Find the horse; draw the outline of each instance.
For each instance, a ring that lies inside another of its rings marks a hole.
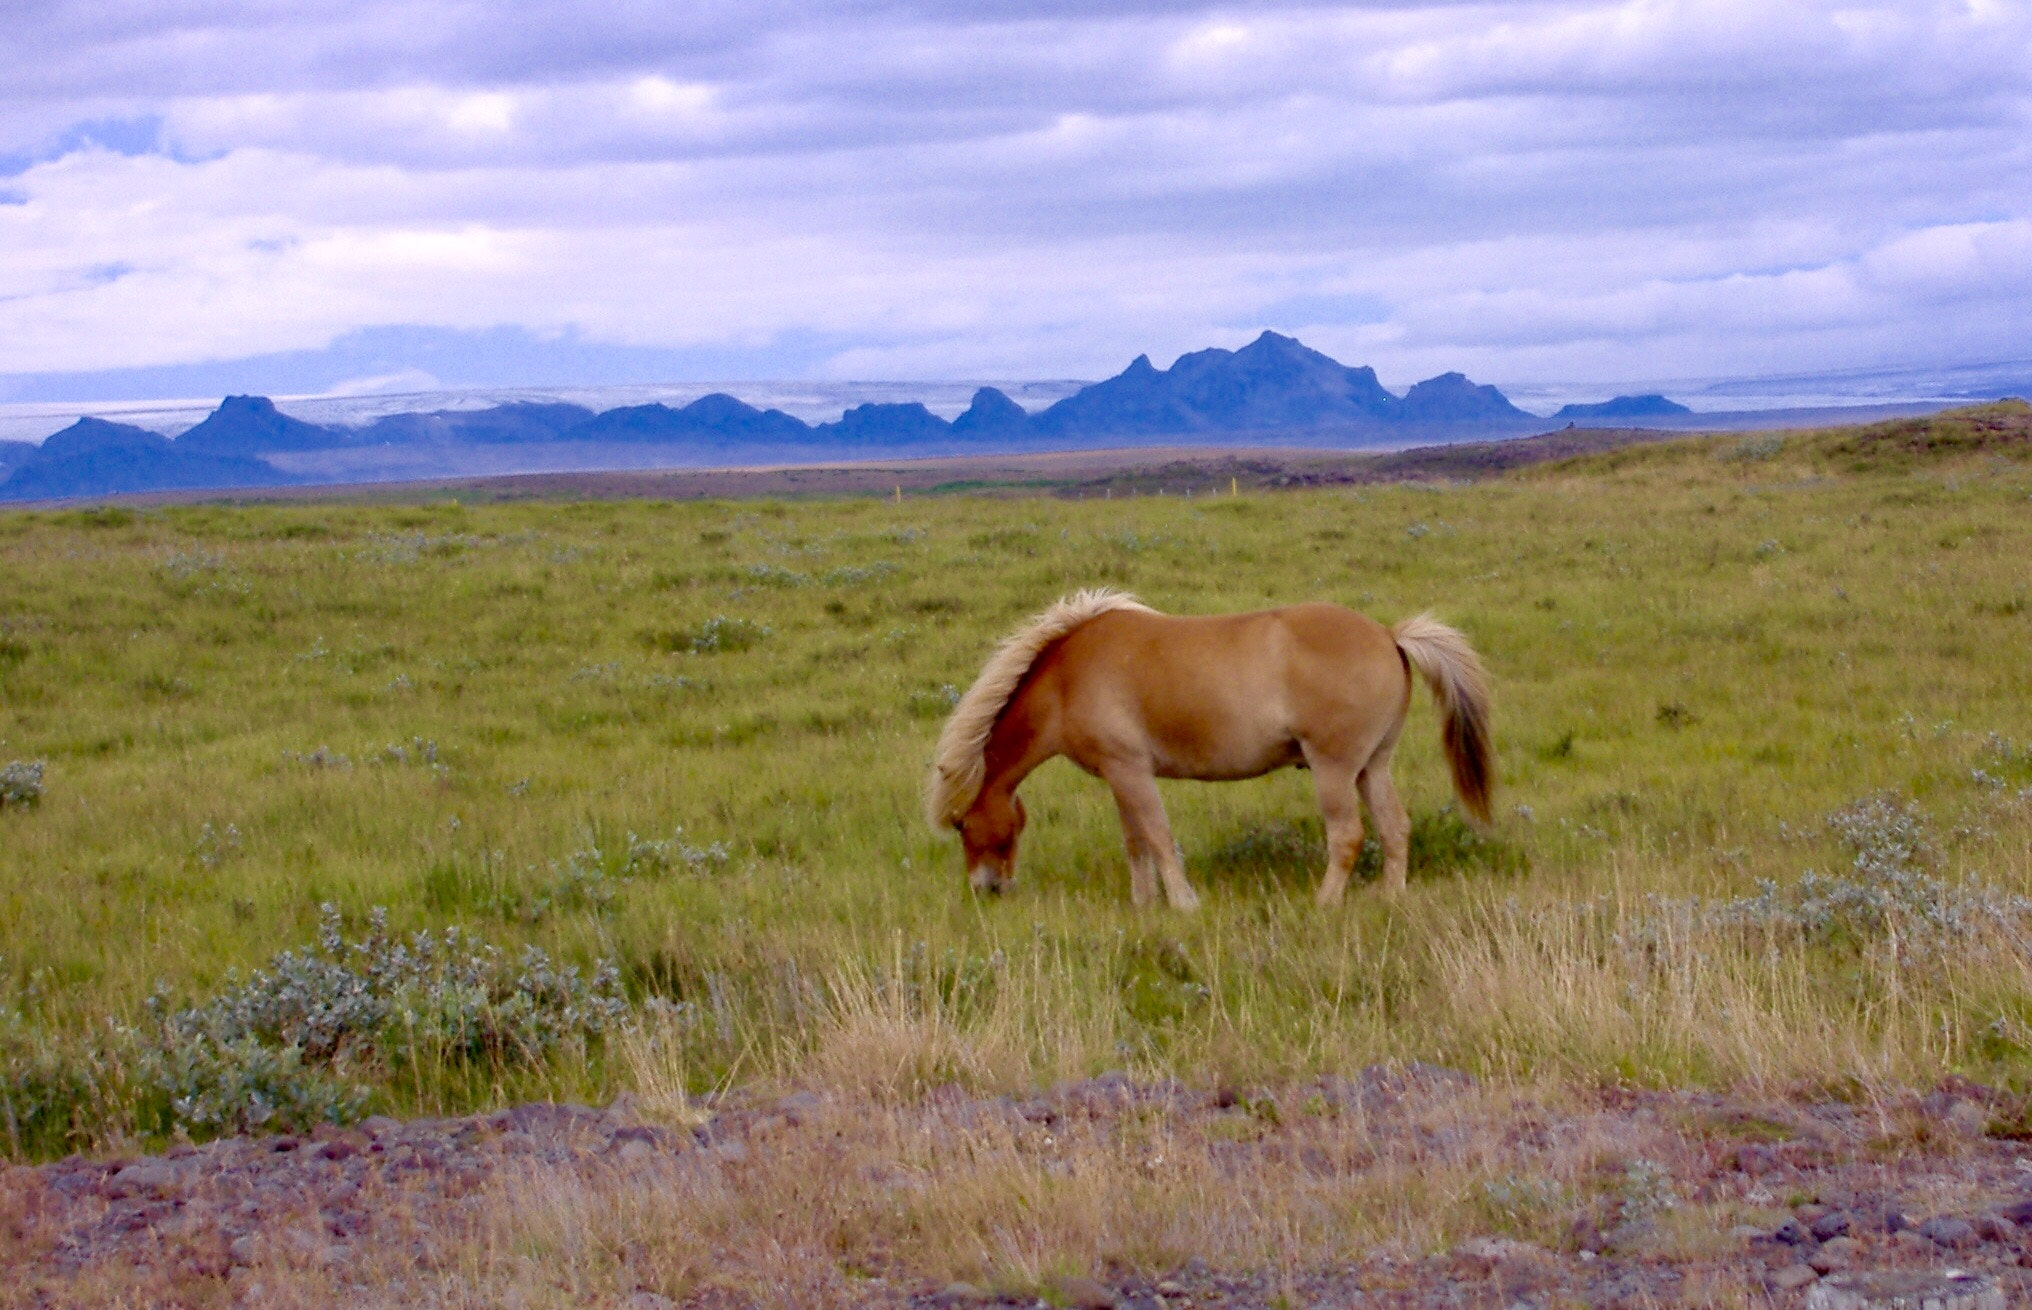
[[[1217,781],[1252,778],[1289,765],[1310,770],[1327,834],[1328,860],[1315,900],[1326,907],[1340,902],[1364,839],[1357,791],[1373,817],[1383,854],[1382,889],[1392,897],[1406,885],[1410,823],[1390,776],[1391,757],[1408,714],[1414,669],[1427,680],[1442,714],[1442,740],[1456,793],[1470,816],[1488,823],[1493,774],[1489,679],[1463,634],[1424,613],[1389,626],[1328,602],[1212,617],[1163,615],[1126,593],[1102,587],[1064,597],[1001,642],[944,724],[924,791],[925,816],[934,828],[959,830],[971,885],[979,892],[1000,892],[1014,879],[1016,845],[1027,819],[1016,789],[1035,768],[1063,754],[1113,792],[1125,838],[1134,904],[1149,905],[1161,886],[1173,909],[1197,908],[1155,781],[1160,777]]]

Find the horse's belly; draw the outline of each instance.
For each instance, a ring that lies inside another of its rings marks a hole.
[[[1153,771],[1159,777],[1216,781],[1253,778],[1286,766],[1303,765],[1303,755],[1296,740],[1286,735],[1237,734],[1221,740],[1167,740],[1161,736],[1151,742]]]

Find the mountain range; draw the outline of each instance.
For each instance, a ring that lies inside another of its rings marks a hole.
[[[848,408],[837,421],[812,425],[779,410],[755,408],[728,394],[712,394],[677,409],[657,402],[596,412],[574,404],[517,402],[484,409],[398,413],[359,427],[322,426],[283,414],[264,396],[228,396],[210,416],[173,439],[136,427],[86,417],[36,446],[0,442],[0,500],[36,500],[166,489],[255,487],[361,478],[316,476],[317,458],[340,454],[371,477],[376,453],[425,448],[448,452],[505,446],[571,448],[592,456],[595,448],[651,447],[671,464],[754,463],[1000,452],[1118,445],[1234,443],[1358,447],[1519,435],[1547,421],[1515,407],[1499,390],[1451,372],[1417,383],[1401,397],[1382,387],[1372,368],[1347,366],[1290,338],[1267,331],[1241,350],[1208,349],[1183,355],[1164,371],[1140,355],[1120,375],[1085,387],[1033,415],[994,387],[980,388],[967,410],[948,422],[918,403],[872,403]],[[1660,395],[1563,408],[1556,420],[1627,419],[1688,412]]]

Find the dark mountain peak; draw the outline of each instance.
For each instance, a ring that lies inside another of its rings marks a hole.
[[[1014,434],[1027,426],[1029,419],[1027,411],[997,388],[983,387],[976,391],[967,410],[955,418],[951,426],[954,435],[981,436],[1002,436]]]
[[[0,485],[0,499],[53,499],[166,489],[275,485],[292,480],[262,460],[241,456],[222,456],[188,451],[156,432],[94,418],[83,418],[45,440],[33,456],[12,469]]]
[[[1690,408],[1655,392],[1641,395],[1620,395],[1604,402],[1566,404],[1553,417],[1557,419],[1659,417],[1692,413]]]
[[[268,397],[248,395],[227,396],[212,414],[177,438],[177,445],[185,451],[213,454],[253,454],[265,451],[296,451],[324,449],[350,444],[346,433],[283,415]]]
[[[1213,348],[1186,353],[1161,373],[1142,355],[1122,373],[1059,402],[1035,418],[1039,428],[1054,435],[1107,436],[1263,432],[1309,432],[1370,425],[1395,419],[1401,402],[1382,388],[1371,369],[1351,369],[1289,337],[1266,331],[1240,350]]]
[[[651,402],[643,405],[620,407],[602,412],[569,431],[570,439],[589,441],[642,441],[675,440],[692,434],[696,429],[678,411],[661,402]]]
[[[1404,417],[1409,421],[1424,423],[1461,423],[1482,421],[1528,419],[1532,417],[1516,407],[1493,385],[1476,385],[1456,370],[1422,381],[1410,388],[1403,400]]]
[[[904,403],[866,403],[846,410],[839,421],[820,425],[817,431],[821,436],[863,444],[920,442],[942,440],[951,434],[951,427],[919,402]]]
[[[1321,361],[1339,366],[1338,362],[1318,351],[1306,346],[1295,338],[1283,335],[1266,329],[1257,338],[1235,353],[1238,357],[1243,356]]]
[[[799,420],[776,409],[760,410],[725,393],[712,393],[676,410],[660,402],[609,410],[571,428],[562,439],[578,441],[683,442],[734,439],[746,442],[809,440],[811,430]]]
[[[1247,345],[1232,351],[1216,347],[1182,354],[1173,364],[1171,373],[1190,373],[1219,368],[1242,369],[1254,372],[1293,370],[1321,370],[1348,371],[1339,362],[1291,337],[1266,330]]]
[[[777,409],[760,409],[725,393],[712,393],[693,401],[679,413],[699,433],[712,432],[752,439],[808,440],[811,429],[802,421]]]
[[[683,412],[700,422],[713,423],[732,421],[742,422],[751,421],[764,412],[729,394],[715,392],[699,398],[684,407]]]
[[[224,397],[215,413],[232,417],[268,423],[278,422],[283,418],[269,397],[248,394],[244,395],[231,395]]]
[[[385,416],[360,431],[356,439],[363,444],[481,443],[502,444],[555,441],[563,433],[593,417],[593,411],[575,404],[518,401],[476,410],[440,410],[427,413],[411,412]]]
[[[91,417],[81,417],[72,425],[45,439],[40,449],[40,458],[46,460],[106,452],[167,451],[172,447],[169,439],[158,433],[138,427]]]

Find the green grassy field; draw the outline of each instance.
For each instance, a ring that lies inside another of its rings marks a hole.
[[[0,761],[46,761],[41,800],[0,807],[0,1041],[9,1151],[28,1156],[231,1124],[177,1106],[207,1079],[264,1088],[251,1120],[295,1077],[366,1090],[334,1112],[449,1110],[538,1095],[578,1098],[745,1081],[820,1082],[898,1098],[942,1080],[1010,1087],[1113,1068],[1233,1081],[1416,1057],[1505,1077],[1654,1082],[1924,1082],[1950,1069],[2015,1083],[2032,1068],[2032,960],[2017,894],[2032,893],[2032,465],[1956,438],[1953,422],[1854,434],[1683,440],[1462,485],[1076,502],[958,497],[835,502],[203,507],[0,513]],[[1478,836],[1452,815],[1429,702],[1421,691],[1396,771],[1417,823],[1409,896],[1320,914],[1308,899],[1324,854],[1305,774],[1165,790],[1202,913],[1135,912],[1106,790],[1060,761],[1033,778],[1018,892],[988,903],[967,892],[956,848],[918,818],[918,782],[942,715],[1000,634],[1070,588],[1126,586],[1163,610],[1203,613],[1331,598],[1388,621],[1430,607],[1471,634],[1498,685],[1499,826]],[[195,1065],[161,1034],[168,1015],[233,990],[279,951],[313,943],[325,902],[357,937],[374,906],[398,933],[452,926],[507,953],[532,944],[584,973],[612,960],[629,1015],[520,1042],[446,1027],[458,1005],[514,1009],[514,987],[417,1018],[415,997],[298,1053],[257,1023]],[[1827,815],[1880,792],[1918,807],[1845,842]],[[1885,857],[1886,825],[1923,822],[1923,833]]]

